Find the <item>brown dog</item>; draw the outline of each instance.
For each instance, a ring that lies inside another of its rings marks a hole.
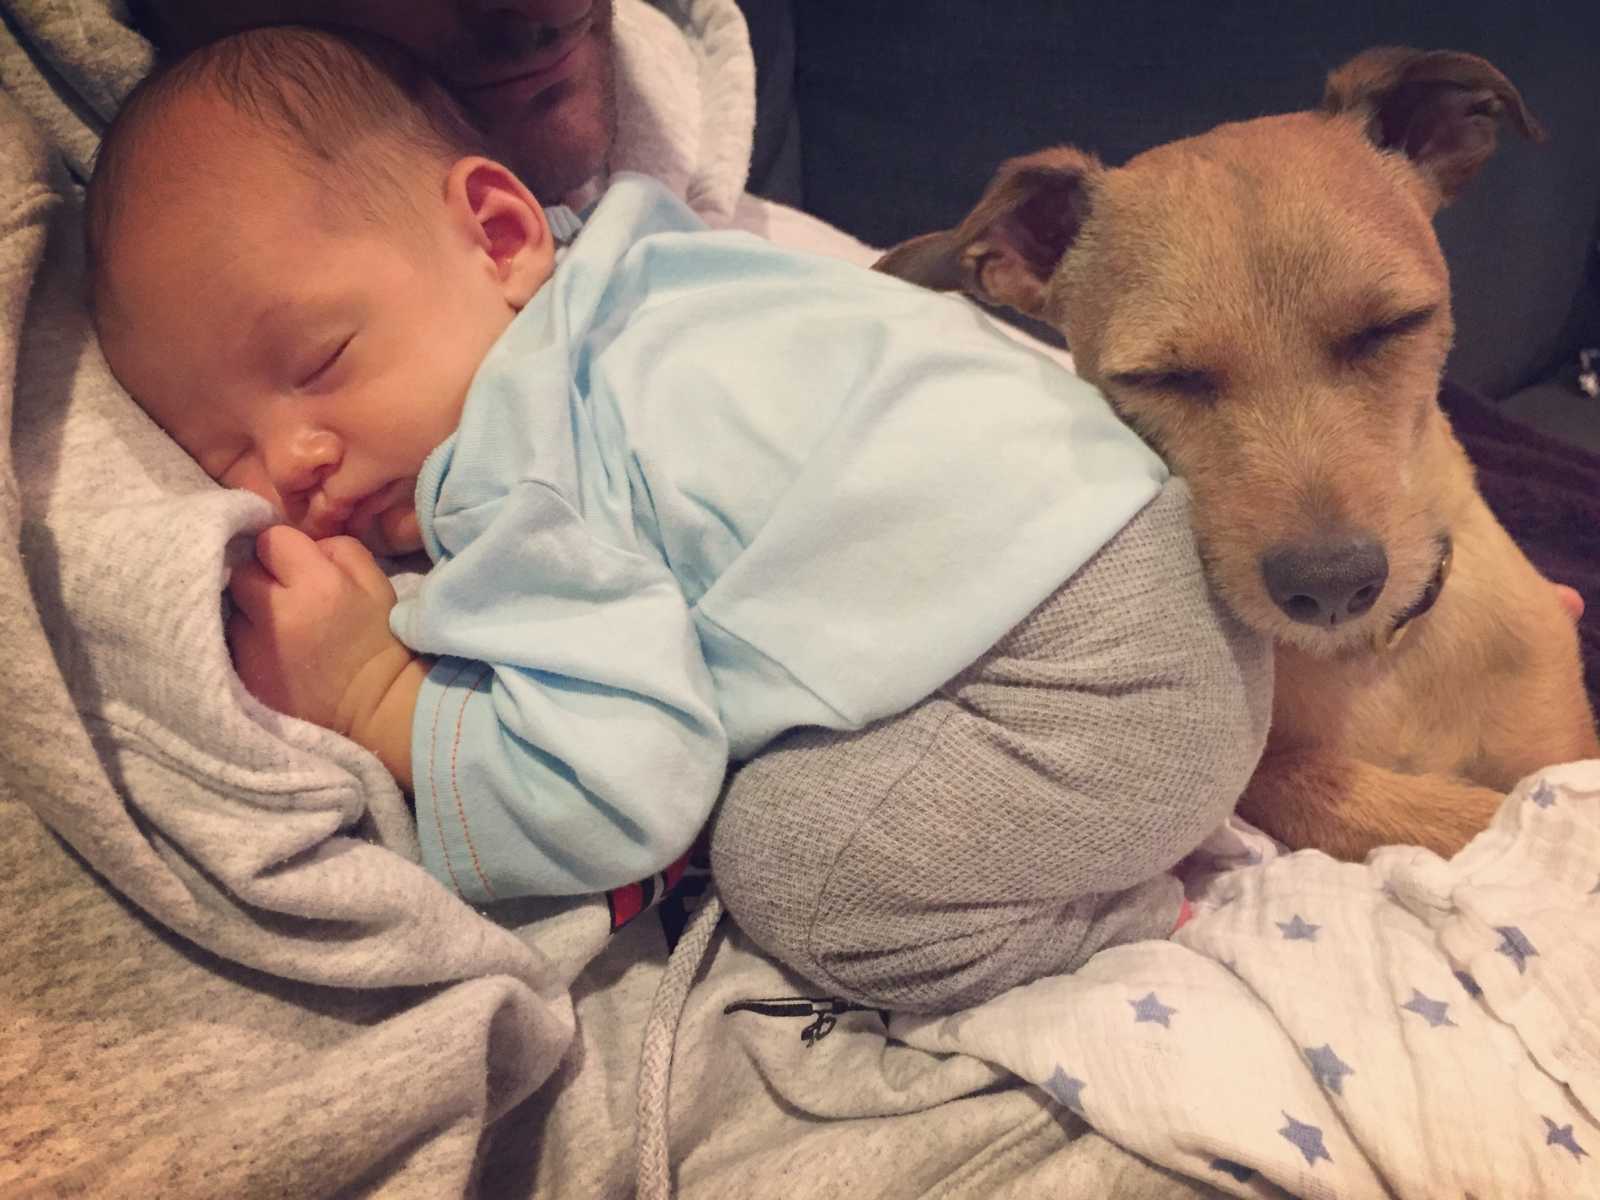
[[[1488,511],[1435,396],[1453,331],[1446,268],[1430,222],[1490,156],[1502,118],[1533,139],[1543,135],[1515,88],[1488,63],[1471,55],[1383,48],[1364,53],[1330,76],[1321,109],[1231,124],[1145,152],[1116,170],[1068,147],[1006,162],[962,225],[897,246],[877,268],[938,289],[959,289],[1050,322],[1065,335],[1081,375],[1099,386],[1193,488],[1196,529],[1215,589],[1245,622],[1276,640],[1276,696],[1267,752],[1241,804],[1241,812],[1289,844],[1356,858],[1382,843],[1415,843],[1450,854],[1486,825],[1508,786],[1531,770],[1600,753],[1581,677],[1573,619]]]

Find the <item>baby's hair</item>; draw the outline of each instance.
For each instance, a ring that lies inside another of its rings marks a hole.
[[[176,100],[198,89],[210,89],[240,114],[283,140],[314,179],[327,179],[330,167],[346,172],[350,187],[330,190],[333,203],[350,205],[354,215],[370,220],[407,215],[418,157],[445,165],[461,157],[488,152],[485,139],[446,90],[404,46],[362,31],[301,25],[267,26],[229,35],[161,65],[133,89],[102,141],[87,192],[85,230],[91,273],[102,256],[122,194],[140,184],[131,165]]]

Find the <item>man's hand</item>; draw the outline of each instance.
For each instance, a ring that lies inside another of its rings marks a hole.
[[[316,541],[289,526],[278,525],[261,532],[256,541],[257,560],[235,569],[229,589],[236,608],[226,631],[236,671],[250,692],[271,708],[342,733],[377,753],[404,786],[409,783],[410,721],[425,664],[391,634],[387,620],[397,595],[369,551],[353,538],[337,537]]]

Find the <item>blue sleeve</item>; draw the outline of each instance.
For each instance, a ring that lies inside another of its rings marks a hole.
[[[600,891],[646,877],[682,855],[702,827],[721,788],[728,752],[705,666],[681,590],[659,559],[599,540],[559,492],[540,482],[522,482],[491,504],[432,518],[461,553],[437,566],[415,597],[394,609],[395,633],[416,650],[440,656],[422,688],[413,725],[413,773],[418,826],[426,867],[472,901]]]
[[[623,411],[654,521],[676,575],[685,582],[735,761],[750,757],[786,729],[807,725],[855,729],[917,703],[977,659],[1077,571],[1157,494],[1167,470],[1087,383],[995,330],[973,306],[858,269],[788,256],[759,245],[704,236],[653,240],[626,266],[656,281],[654,296],[611,341],[590,375],[595,397]]]

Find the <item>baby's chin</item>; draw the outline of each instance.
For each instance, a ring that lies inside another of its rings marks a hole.
[[[367,529],[361,533],[360,540],[376,557],[399,557],[420,552],[424,547],[417,516],[413,505],[409,503],[395,506],[380,513]]]

